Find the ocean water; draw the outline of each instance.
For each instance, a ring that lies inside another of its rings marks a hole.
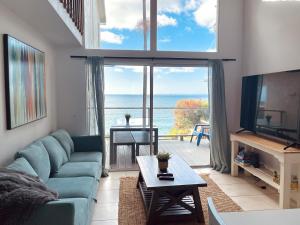
[[[111,126],[118,125],[125,125],[125,120],[124,115],[127,113],[131,114],[131,124],[142,124],[142,113],[143,95],[105,95],[105,120],[106,134],[109,134],[109,130]],[[164,134],[168,134],[171,129],[174,125],[175,121],[174,113],[174,109],[178,100],[191,99],[200,100],[198,99],[207,100],[209,95],[155,95],[153,104],[154,106],[154,125],[158,127],[160,135]],[[149,96],[147,99],[147,105],[149,108]],[[161,109],[162,106],[165,109]]]

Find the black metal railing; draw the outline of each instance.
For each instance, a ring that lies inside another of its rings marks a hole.
[[[84,31],[84,0],[60,0],[72,20],[80,33],[83,35]]]
[[[153,107],[153,116],[154,124],[159,130],[159,135],[160,139],[182,139],[190,136],[195,124],[204,121],[208,121],[209,117],[209,109],[205,107],[206,108],[201,108],[197,107],[193,108],[191,107],[187,108],[177,107]],[[116,125],[120,125],[125,124],[124,114],[128,113],[132,116],[130,124],[135,125],[150,125],[149,121],[150,109],[148,106],[146,109],[146,118],[143,117],[143,107],[105,107],[105,116],[106,136],[108,136],[110,127]],[[189,123],[185,132],[182,131],[177,133],[175,128],[175,132],[171,132],[171,129],[175,126],[178,119],[183,123]],[[94,121],[90,121],[90,130],[96,129]],[[188,116],[195,117],[194,119],[188,118],[183,118]],[[180,114],[176,116],[176,112]]]

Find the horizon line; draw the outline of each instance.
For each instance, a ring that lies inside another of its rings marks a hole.
[[[157,95],[176,95],[174,96],[179,95],[187,95],[185,96],[191,95],[189,96],[195,95],[199,95],[197,96],[202,95],[207,95],[207,96],[210,94],[192,94],[180,93],[172,94],[158,93],[159,94],[154,94],[154,96]],[[105,93],[105,95],[139,95],[143,96],[143,94],[137,94],[139,93],[135,94],[121,93]],[[148,97],[150,94],[147,94]]]

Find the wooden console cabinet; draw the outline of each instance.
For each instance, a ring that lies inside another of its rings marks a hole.
[[[245,133],[233,134],[231,136],[232,149],[231,150],[231,176],[238,176],[240,166],[246,171],[259,178],[265,182],[278,190],[279,194],[279,204],[280,208],[287,208],[300,207],[300,191],[291,191],[290,187],[291,181],[291,176],[295,174],[298,178],[300,189],[300,150],[296,148],[289,148],[286,150],[284,150],[285,145],[279,143],[260,136],[254,134]],[[274,157],[279,161],[280,169],[279,176],[280,174],[280,184],[275,183],[273,180],[273,176],[272,171],[267,170],[263,167],[259,168],[255,168],[251,166],[245,166],[238,163],[234,160],[238,154],[239,148],[241,144],[255,149],[255,151],[261,151],[269,154]]]

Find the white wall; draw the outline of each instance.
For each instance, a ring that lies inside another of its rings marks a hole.
[[[58,76],[56,81],[57,101],[57,115],[58,127],[66,129],[74,135],[87,134],[86,117],[86,86],[85,71],[84,60],[79,60],[71,59],[70,56],[74,50],[62,49],[58,53],[56,59],[56,64]],[[84,53],[79,50],[79,54]]]
[[[243,22],[243,0],[220,0],[219,47],[219,53],[203,53],[203,57],[218,58],[236,58],[237,62],[224,62],[226,93],[227,110],[229,126],[229,130],[233,131],[239,128],[240,89],[241,83],[242,58]],[[94,50],[86,51],[78,49],[61,49],[61,50],[56,59],[58,76],[57,81],[57,96],[58,118],[58,126],[68,129],[72,134],[82,134],[86,133],[86,102],[85,87],[84,64],[82,60],[70,59],[70,55],[83,55],[87,54],[94,55],[101,55],[100,50]]]
[[[23,22],[23,20],[9,10],[1,3],[0,4],[0,59],[0,141],[1,145],[0,150],[0,166],[5,166],[13,159],[15,152],[38,138],[47,134],[56,128],[56,118],[55,85],[55,75],[56,77],[54,62],[54,53],[52,47],[44,39],[41,34],[37,32],[29,25]],[[4,33],[9,34],[43,51],[46,55],[46,68],[47,112],[48,114],[46,118],[40,120],[9,131],[6,128],[5,98],[3,49],[3,42],[2,38]]]
[[[243,55],[242,49],[243,43],[243,14],[244,0],[219,0],[220,4],[219,35],[219,47],[220,53],[215,56],[218,58],[235,58],[238,60],[235,62],[224,62],[225,80],[225,85],[227,112],[227,117],[229,129],[230,132],[234,132],[239,129],[240,119],[240,112],[241,90],[241,79]]]
[[[244,25],[245,29],[244,38],[244,68],[243,70],[245,75],[284,71],[289,70],[300,69],[300,28],[299,24],[300,20],[300,2],[265,2],[261,0],[245,0],[245,6],[244,10],[245,14],[245,21]]]

